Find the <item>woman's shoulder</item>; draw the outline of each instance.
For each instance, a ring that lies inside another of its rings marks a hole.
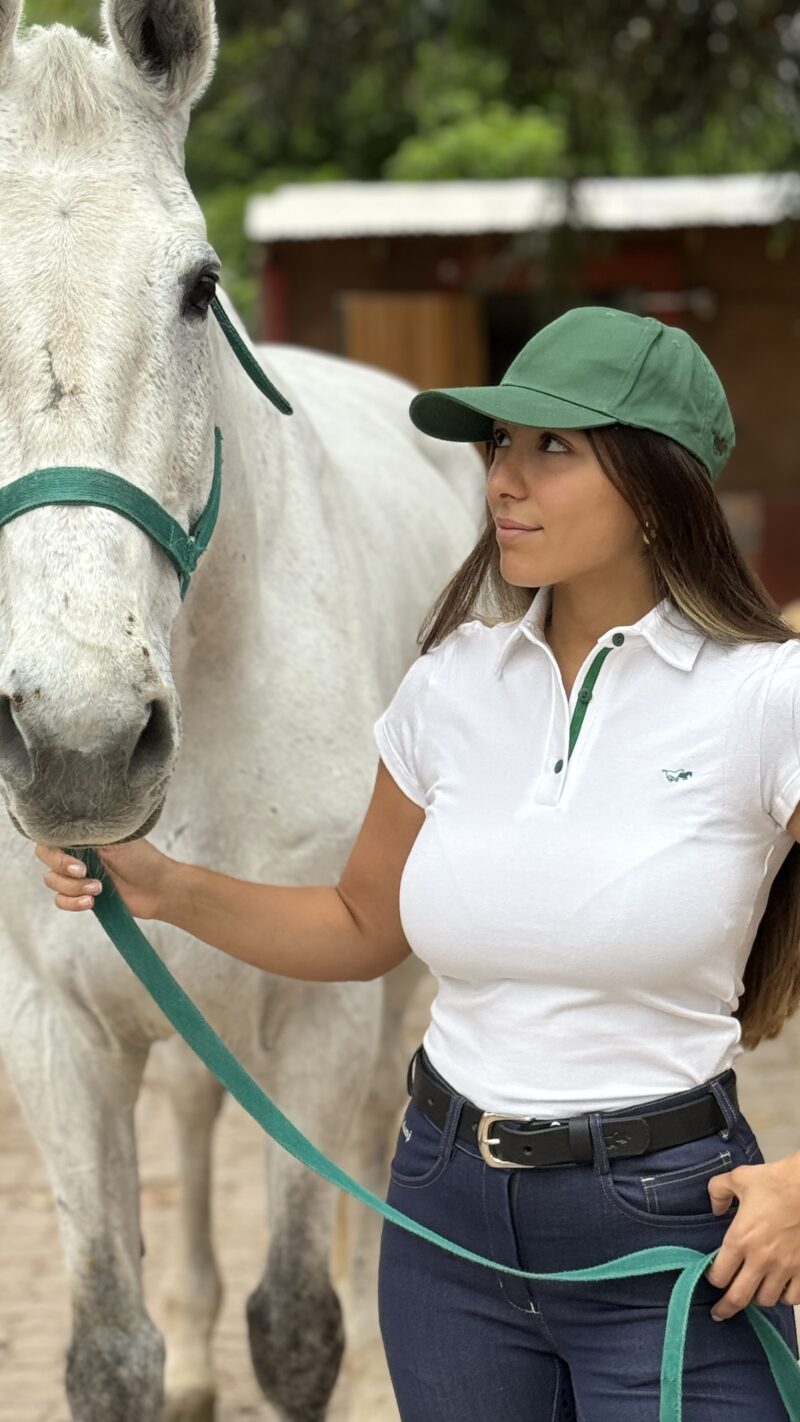
[[[492,666],[504,642],[516,624],[511,622],[487,623],[478,618],[471,617],[453,628],[424,654],[435,659],[431,664],[431,672],[434,665],[468,674],[472,671],[480,671]]]
[[[715,642],[706,663],[714,692],[724,692],[729,698],[732,711],[738,717],[750,714],[760,717],[772,696],[800,690],[800,637],[791,637],[783,641],[766,641],[750,640],[731,643]]]
[[[781,641],[770,641],[750,640],[733,643],[723,643],[717,644],[724,658],[741,667],[744,672],[753,672],[768,680],[777,672],[784,668],[800,672],[800,635]]]
[[[432,651],[442,649],[470,652],[489,651],[496,645],[501,645],[503,641],[517,625],[517,621],[487,622],[475,617],[470,617],[455,627],[436,643]]]

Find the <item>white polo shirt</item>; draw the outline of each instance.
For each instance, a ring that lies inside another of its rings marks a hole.
[[[800,798],[800,640],[727,646],[707,637],[666,598],[633,625],[609,628],[587,655],[567,701],[558,664],[541,631],[552,588],[542,587],[522,619],[492,627],[470,620],[413,663],[374,730],[381,757],[403,792],[425,810],[425,821],[407,859],[400,886],[400,914],[408,942],[438,980],[425,1046],[432,1063],[457,1090],[484,1109],[550,1117],[633,1104],[690,1088],[729,1067],[741,1051],[739,1023],[731,1016],[742,991],[744,967],[773,881],[793,842],[785,827]]]

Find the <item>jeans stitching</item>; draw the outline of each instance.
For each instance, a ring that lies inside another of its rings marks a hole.
[[[653,1177],[640,1177],[641,1183],[644,1189],[648,1212],[662,1213],[659,1201],[659,1191],[661,1187],[676,1183],[682,1184],[706,1176],[710,1179],[717,1173],[722,1173],[733,1163],[730,1151],[720,1151],[712,1160],[698,1164],[697,1168],[685,1167],[687,1173],[683,1173],[680,1169],[673,1172],[666,1172]]]
[[[553,1400],[553,1405],[550,1422],[559,1422],[560,1405],[562,1384],[562,1363],[561,1359],[556,1357],[556,1383]]]
[[[481,1196],[490,1254],[493,1258],[495,1252],[495,1240],[492,1232],[491,1219],[486,1189],[488,1168],[484,1164],[481,1173]],[[495,1271],[495,1275],[503,1301],[519,1312],[528,1316],[532,1315],[533,1309],[525,1309],[514,1303],[508,1293],[503,1275]]]
[[[531,1309],[524,1309],[513,1302],[506,1289],[503,1275],[496,1272],[495,1277],[498,1283],[503,1301],[516,1311],[530,1318],[535,1318],[554,1350],[557,1350],[557,1344],[540,1308],[531,1297],[531,1283],[526,1283],[531,1305]],[[495,1243],[491,1228],[491,1219],[486,1190],[489,1167],[482,1163],[481,1180],[481,1195],[488,1240],[491,1254],[495,1254]],[[512,1232],[515,1240],[516,1260],[514,1267],[521,1267],[518,1250],[518,1242],[512,1219]]]
[[[604,1194],[612,1206],[627,1217],[660,1228],[667,1227],[694,1228],[707,1227],[717,1221],[728,1224],[733,1214],[728,1210],[723,1214],[716,1214],[709,1208],[708,1212],[696,1216],[675,1214],[652,1213],[645,1209],[640,1210],[628,1203],[618,1196],[609,1176],[603,1175],[600,1178]]]
[[[434,1126],[439,1133],[439,1140],[436,1158],[432,1166],[423,1174],[417,1176],[404,1174],[396,1169],[393,1162],[390,1168],[390,1176],[393,1182],[401,1188],[411,1189],[418,1188],[424,1188],[436,1182],[444,1171],[450,1160],[450,1152],[445,1149],[445,1132]],[[400,1141],[402,1134],[402,1129],[398,1134],[395,1156],[400,1153]],[[403,1144],[407,1143],[403,1137]]]
[[[535,1303],[531,1298],[537,1321],[556,1353],[558,1346],[551,1330],[544,1316],[543,1307],[537,1307]],[[521,1259],[518,1233],[512,1212],[511,1218],[512,1232],[515,1242],[516,1256],[521,1268]],[[516,1170],[514,1179],[516,1183],[515,1195],[519,1184],[520,1172]],[[530,1297],[532,1294],[533,1282],[525,1282]],[[484,1181],[486,1178],[486,1172],[489,1167],[484,1166]],[[515,1198],[512,1205],[516,1205]]]
[[[713,1157],[709,1157],[707,1161],[700,1162],[695,1166],[684,1167],[650,1176],[641,1177],[643,1185],[647,1181],[656,1191],[660,1185],[692,1180],[730,1163],[732,1158],[730,1151],[724,1150],[719,1152]]]
[[[646,1207],[649,1213],[660,1213],[657,1194],[652,1183],[644,1179],[642,1182],[644,1189],[646,1203]]]

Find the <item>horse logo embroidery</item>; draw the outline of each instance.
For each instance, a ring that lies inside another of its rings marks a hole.
[[[693,771],[684,769],[672,770],[664,769],[663,772],[666,776],[668,781],[672,782],[692,778]]]
[[[408,1127],[405,1119],[403,1119],[401,1123],[401,1129],[406,1142],[410,1141],[413,1131]]]

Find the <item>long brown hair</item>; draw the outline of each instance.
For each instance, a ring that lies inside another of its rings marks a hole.
[[[782,617],[777,604],[741,556],[705,468],[690,452],[664,435],[627,426],[615,425],[584,430],[599,465],[644,525],[646,519],[654,531],[646,551],[658,600],[668,597],[706,636],[729,645],[751,641],[780,643],[800,637]],[[800,844],[794,844],[776,876],[746,966],[743,994],[735,1014],[741,1025],[743,1046],[752,1049],[763,1038],[775,1038],[800,1001]],[[462,622],[476,617],[488,625],[515,621],[527,611],[537,590],[509,584],[500,574],[500,554],[494,522],[487,505],[486,525],[479,541],[438,598],[420,630],[421,652],[426,652]]]

